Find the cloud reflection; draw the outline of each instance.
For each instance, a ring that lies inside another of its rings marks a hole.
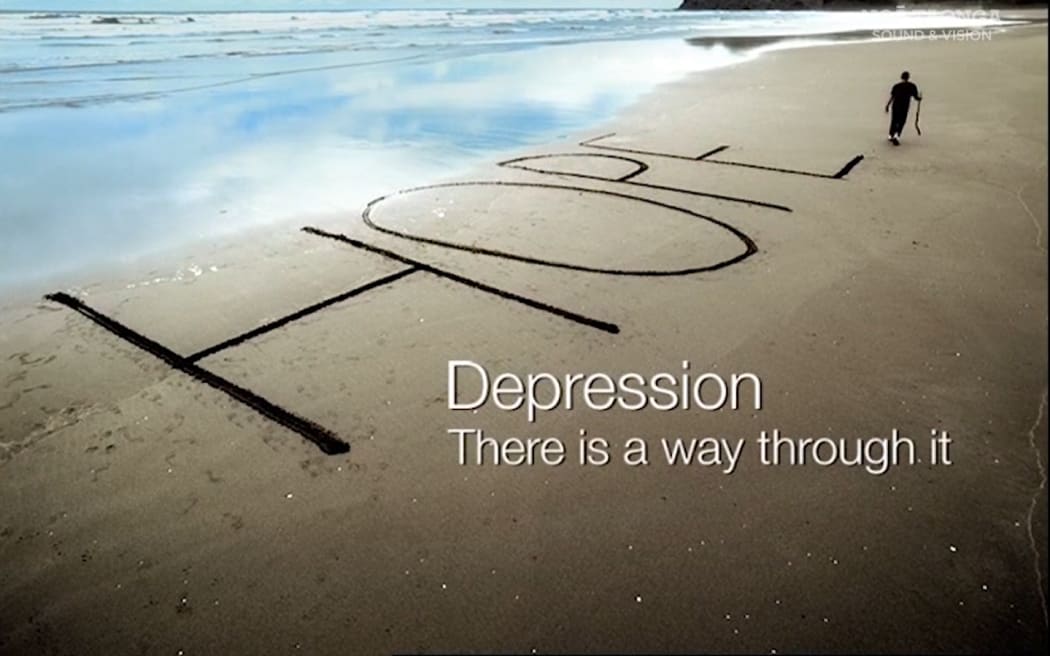
[[[0,136],[8,156],[0,172],[0,191],[5,199],[2,218],[9,235],[0,247],[0,284],[9,284],[233,231],[252,225],[318,212],[346,212],[350,221],[367,201],[390,190],[439,180],[491,159],[493,153],[543,141],[605,119],[656,85],[697,70],[743,58],[722,48],[700,49],[676,39],[572,44],[484,53],[442,51],[407,62],[323,69],[338,62],[326,55],[300,57],[293,63],[301,69],[322,68],[297,74],[248,78],[244,83],[78,108],[54,107],[0,115]],[[230,80],[244,71],[228,70]]]

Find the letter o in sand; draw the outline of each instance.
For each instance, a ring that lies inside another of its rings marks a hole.
[[[361,215],[368,226],[383,233],[421,243],[542,266],[603,274],[638,276],[675,276],[716,270],[740,262],[758,251],[753,241],[740,230],[717,219],[672,204],[611,191],[564,185],[518,182],[478,181],[437,184],[408,189],[372,200]]]

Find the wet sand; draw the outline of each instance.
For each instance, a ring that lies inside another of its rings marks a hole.
[[[349,241],[292,230],[209,246],[136,273],[81,281],[73,296],[175,354],[177,367],[57,302],[8,302],[0,320],[0,652],[54,654],[548,652],[1029,652],[1046,645],[1047,281],[1047,28],[1039,26],[998,33],[989,41],[866,43],[772,52],[755,62],[704,73],[651,94],[614,123],[519,156],[559,155],[486,168],[452,186],[395,195],[371,208],[372,229],[357,216],[305,217],[302,222]],[[852,437],[949,430],[953,466],[918,464],[875,477],[853,467],[764,467],[747,454],[732,476],[700,466],[651,466],[463,467],[448,428],[482,428],[492,437],[558,437],[573,445],[582,428],[617,448],[633,437],[742,437],[777,428],[790,435]],[[451,359],[474,359],[496,372],[675,372],[688,359],[696,371],[755,372],[765,385],[761,412],[552,411],[530,425],[519,411],[450,412],[445,371]],[[921,138],[909,127],[898,149],[884,141],[886,90],[906,67],[925,94]],[[349,443],[349,453],[327,456],[299,433],[195,374],[196,366]],[[274,329],[211,353],[208,348],[267,324]],[[279,318],[327,300],[332,303],[289,323]]]

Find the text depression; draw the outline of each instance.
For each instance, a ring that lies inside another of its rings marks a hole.
[[[455,411],[479,409],[489,403],[504,411],[524,411],[529,422],[535,422],[538,413],[562,409],[568,411],[580,408],[602,411],[618,408],[629,411],[653,410],[666,411],[697,409],[707,411],[748,409],[762,410],[762,382],[754,373],[735,373],[726,377],[713,372],[692,373],[689,361],[682,361],[680,371],[672,373],[664,371],[645,375],[633,372],[614,374],[600,373],[570,373],[557,375],[543,372],[522,375],[510,372],[492,373],[483,365],[471,360],[449,360],[448,365],[448,408]]]

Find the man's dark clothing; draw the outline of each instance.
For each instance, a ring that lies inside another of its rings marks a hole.
[[[889,133],[891,137],[901,134],[906,123],[910,105],[910,101],[913,97],[918,100],[920,98],[917,86],[909,81],[901,81],[893,86],[891,91],[892,109],[890,129]]]

